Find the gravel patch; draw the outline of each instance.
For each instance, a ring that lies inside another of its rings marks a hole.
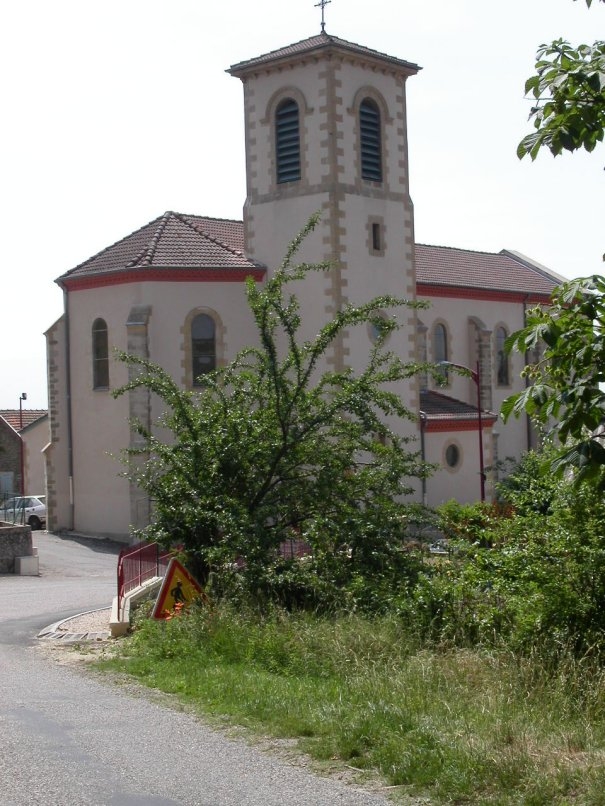
[[[111,607],[97,610],[86,612],[64,620],[50,626],[38,634],[38,638],[49,641],[64,643],[78,643],[84,641],[105,641],[111,639],[110,625]]]
[[[111,608],[106,608],[81,614],[66,620],[57,625],[56,630],[60,632],[68,632],[73,633],[109,631]]]

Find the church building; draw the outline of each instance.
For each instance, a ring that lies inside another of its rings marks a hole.
[[[426,460],[440,467],[418,490],[418,498],[433,506],[452,498],[467,502],[492,497],[497,459],[519,456],[532,445],[532,432],[524,419],[503,424],[497,414],[504,398],[522,387],[523,357],[504,353],[506,336],[523,326],[526,308],[547,301],[561,277],[515,252],[487,253],[415,243],[408,165],[406,84],[420,69],[417,65],[329,35],[322,27],[321,34],[232,66],[228,72],[243,83],[247,193],[242,222],[169,211],[61,276],[57,281],[64,293],[64,315],[47,330],[50,442],[46,451],[48,529],[109,536],[128,542],[130,529],[144,526],[150,518],[150,501],[121,475],[120,451],[134,444],[128,421],[133,415],[150,427],[159,413],[156,400],[141,388],[114,400],[110,392],[128,381],[128,368],[111,357],[114,346],[162,365],[184,388],[194,390],[205,372],[231,361],[240,350],[254,343],[257,334],[244,296],[247,276],[262,284],[281,263],[289,244],[316,211],[321,216],[319,225],[303,244],[298,259],[310,262],[330,261],[332,270],[314,273],[298,287],[304,337],[310,337],[346,303],[360,304],[382,294],[429,301],[426,310],[399,309],[399,328],[389,336],[388,347],[406,361],[450,362],[470,369],[465,377],[444,366],[442,384],[424,376],[400,385],[398,393],[416,417],[404,425]],[[326,368],[363,367],[375,336],[371,329],[358,328],[345,333],[328,356]]]

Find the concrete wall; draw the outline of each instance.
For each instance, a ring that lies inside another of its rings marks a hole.
[[[17,432],[2,418],[0,418],[0,472],[12,474],[13,481],[12,490],[8,490],[9,493],[21,494],[21,441]]]
[[[115,399],[110,393],[128,382],[128,368],[114,357],[114,349],[136,353],[159,364],[183,387],[192,388],[190,365],[191,346],[189,323],[197,312],[208,312],[217,322],[218,364],[228,363],[244,347],[254,342],[254,324],[246,303],[244,283],[165,283],[149,282],[81,290],[69,293],[71,365],[74,514],[72,528],[78,532],[103,535],[127,542],[131,526],[144,526],[147,507],[145,495],[119,475],[126,469],[120,459],[134,438],[129,425],[129,417],[135,416],[149,423],[154,423],[162,412],[161,401],[142,392],[132,392]],[[110,354],[109,389],[93,389],[91,324],[98,318],[104,319],[108,328]]]
[[[420,311],[419,317],[426,331],[426,358],[430,361],[435,360],[433,337],[435,323],[444,324],[448,337],[448,360],[475,369],[478,359],[480,363],[483,408],[491,410],[498,415],[503,402],[508,396],[525,388],[525,380],[520,376],[524,366],[523,356],[515,352],[509,356],[509,383],[501,386],[498,381],[495,335],[497,327],[504,327],[509,334],[523,327],[523,303],[494,300],[480,300],[457,297],[433,297],[427,310]],[[484,429],[484,458],[486,467],[509,457],[518,458],[531,447],[527,418],[523,416],[517,420],[513,418],[506,423],[499,416],[492,429]],[[476,407],[477,401],[477,387],[472,379],[449,372],[446,388],[429,379],[428,387]],[[435,493],[428,498],[432,504],[450,498],[450,483],[455,476],[461,482],[463,470],[462,466],[454,472],[447,469],[440,471],[428,488]],[[431,434],[433,461],[439,461],[450,437],[442,433]],[[478,449],[478,434],[476,429],[462,441],[466,466]],[[469,488],[456,485],[456,498],[469,500],[467,490],[479,490],[479,483],[471,479]],[[497,481],[497,472],[489,481]],[[473,464],[478,469],[478,455]],[[494,490],[488,484],[488,493]]]
[[[471,503],[480,500],[481,487],[480,483],[479,438],[478,429],[443,433],[427,433],[425,437],[426,461],[440,465],[438,469],[426,482],[427,503],[434,508],[449,500],[454,499],[461,503]],[[483,429],[484,459],[486,468],[492,461],[490,429]],[[449,467],[446,461],[446,450],[451,445],[455,445],[458,450],[459,460],[455,467]],[[492,489],[492,479],[489,475],[486,487],[486,499],[490,500]]]
[[[23,526],[5,525],[0,522],[0,573],[15,573],[15,558],[29,556],[33,556],[32,532],[29,526],[21,527]]]
[[[46,494],[46,478],[45,463],[43,451],[50,441],[49,417],[43,417],[23,430],[22,435],[24,446],[24,460],[25,494],[40,495]]]

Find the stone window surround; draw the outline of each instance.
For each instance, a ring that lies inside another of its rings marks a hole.
[[[383,216],[369,216],[366,225],[367,235],[367,245],[369,254],[373,256],[381,257],[385,255],[386,249],[386,228]],[[379,230],[379,249],[374,249],[374,226],[378,226]]]
[[[429,331],[431,361],[436,364],[438,360],[451,361],[451,339],[449,327],[445,320],[438,318],[432,324]],[[438,358],[435,353],[436,342],[435,341],[435,331],[438,326],[442,326],[444,330],[445,342],[445,359]],[[449,387],[451,383],[450,374],[445,370],[442,383],[433,382],[433,386],[440,388]]]
[[[268,102],[264,118],[260,121],[262,125],[267,127],[269,138],[271,182],[270,193],[276,193],[290,186],[300,187],[308,182],[308,176],[305,117],[314,111],[308,104],[305,96],[299,88],[292,86],[284,86],[274,92]],[[277,183],[276,130],[275,120],[277,109],[281,102],[290,99],[297,103],[299,112],[300,173],[300,179],[292,182]]]
[[[355,143],[356,175],[361,185],[387,188],[388,182],[386,136],[386,125],[392,123],[392,118],[389,113],[387,104],[382,94],[374,87],[366,85],[356,91],[352,104],[348,111],[354,117],[356,134]],[[370,180],[362,178],[361,138],[360,123],[360,105],[366,99],[372,100],[378,107],[380,114],[380,134],[382,177],[380,182]]]
[[[198,388],[193,385],[192,353],[191,330],[194,318],[201,314],[205,314],[213,320],[215,327],[215,337],[216,367],[224,366],[225,362],[225,337],[226,329],[219,315],[211,308],[201,306],[193,309],[189,312],[181,329],[181,353],[183,357],[181,365],[183,371],[182,384],[186,389],[191,390]]]
[[[110,388],[109,379],[109,333],[107,323],[105,319],[101,317],[96,317],[93,322],[91,330],[92,344],[92,387],[93,391],[106,391]],[[96,334],[101,332],[103,329],[105,333],[105,347],[103,356],[98,351],[99,346],[97,343]],[[107,383],[99,383],[100,363],[106,361],[106,377]]]
[[[415,340],[415,354],[417,363],[428,364],[428,348],[427,339],[428,327],[424,324],[420,318],[416,317]],[[427,370],[423,370],[419,375],[419,388],[423,391],[427,391],[429,384],[429,374]]]
[[[511,356],[506,353],[505,358],[507,366],[507,383],[500,383],[498,379],[498,334],[500,330],[504,331],[505,339],[510,335],[510,330],[504,323],[500,322],[493,327],[493,361],[494,363],[493,376],[495,380],[495,385],[499,388],[511,388],[512,385],[511,380]]]

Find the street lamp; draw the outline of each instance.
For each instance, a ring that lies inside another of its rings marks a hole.
[[[24,391],[19,398],[19,422],[20,434],[19,432],[20,440],[20,472],[21,480],[20,478],[21,496],[24,496],[24,446],[22,434],[23,424],[23,414],[22,405],[23,401],[27,400],[27,395]]]
[[[425,432],[428,418],[425,411],[419,410],[420,424],[420,433],[421,455],[421,459],[424,466],[426,459]],[[421,481],[422,499],[423,506],[427,506],[427,490],[426,475],[423,473]]]
[[[481,501],[485,502],[485,480],[483,444],[482,423],[481,395],[480,376],[480,364],[478,360],[476,363],[476,369],[474,370],[469,367],[456,363],[448,361],[441,361],[437,363],[441,366],[448,366],[460,369],[469,374],[477,388],[477,414],[479,437],[479,455],[480,477]]]

